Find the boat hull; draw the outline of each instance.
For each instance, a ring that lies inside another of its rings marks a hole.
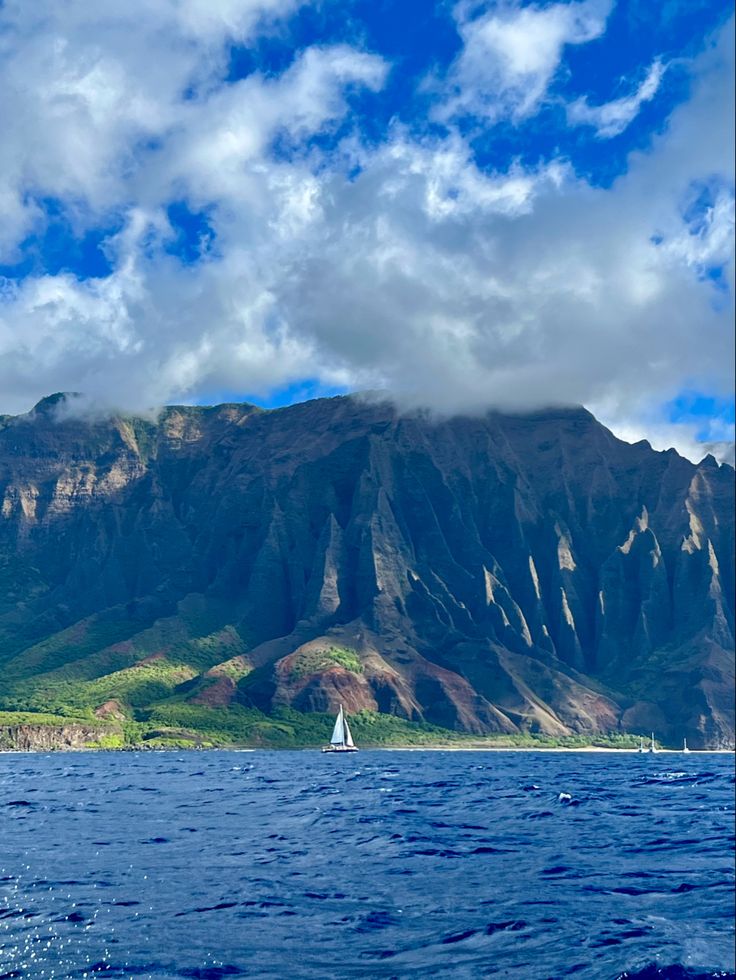
[[[356,752],[359,750],[353,746],[331,746],[324,746],[321,751],[324,753],[335,753]]]

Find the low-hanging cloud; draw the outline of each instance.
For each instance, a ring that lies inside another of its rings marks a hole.
[[[693,67],[693,93],[648,150],[631,157],[628,172],[607,189],[591,187],[562,159],[529,168],[516,163],[494,174],[478,168],[467,140],[450,124],[445,136],[421,137],[394,123],[382,141],[368,145],[348,126],[351,92],[379,90],[390,68],[380,56],[344,45],[309,47],[277,78],[255,73],[234,83],[222,84],[223,44],[293,10],[292,2],[233,3],[135,6],[123,32],[102,14],[69,20],[64,29],[15,10],[18,47],[0,75],[6,90],[21,91],[21,48],[28,52],[37,77],[0,150],[0,201],[7,203],[8,218],[0,238],[6,261],[37,222],[43,196],[66,201],[79,229],[118,222],[103,245],[113,270],[102,278],[81,280],[68,272],[0,282],[0,411],[19,411],[54,389],[82,390],[94,400],[134,410],[221,389],[259,394],[309,376],[328,386],[387,388],[401,403],[452,412],[582,401],[609,420],[632,430],[683,387],[731,390],[733,138],[722,103],[734,68],[727,29]],[[532,64],[543,88],[564,43],[581,43],[603,30],[607,7],[573,3],[575,20],[564,23]],[[179,199],[206,213],[210,230],[197,261],[185,263],[172,252],[167,205]],[[456,67],[444,106],[475,99]],[[342,137],[324,148],[310,138],[342,126]],[[507,109],[513,86],[499,97]]]

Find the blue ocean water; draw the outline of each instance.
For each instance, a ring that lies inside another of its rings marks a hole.
[[[271,978],[452,978],[513,977],[530,980],[575,976],[579,978],[734,976],[734,759],[723,755],[485,752],[361,752],[356,755],[265,752],[8,754],[0,756],[0,977]]]

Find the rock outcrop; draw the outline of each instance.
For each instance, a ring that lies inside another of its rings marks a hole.
[[[195,703],[326,710],[377,710],[471,732],[537,730],[552,733],[655,729],[664,741],[686,737],[692,746],[731,744],[734,730],[734,470],[709,456],[696,466],[676,453],[619,441],[582,408],[445,420],[399,415],[390,405],[348,397],[319,400],[269,412],[246,405],[167,408],[158,419],[74,417],[74,405],[55,396],[26,416],[0,418],[0,701],[17,707],[23,691],[66,672],[89,678],[129,666],[151,651],[136,639],[165,623],[186,623],[187,637],[229,637],[220,671],[211,660],[199,679],[182,686]]]
[[[107,733],[103,730],[74,723],[60,725],[30,724],[12,725],[0,725],[0,751],[38,751],[42,752],[80,750],[96,747],[100,744],[100,738]]]

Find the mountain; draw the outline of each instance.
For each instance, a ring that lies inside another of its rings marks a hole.
[[[268,412],[246,404],[166,408],[156,419],[83,415],[70,395],[45,398],[28,415],[0,419],[0,708],[62,711],[85,708],[102,717],[154,711],[168,704],[265,712],[372,711],[471,733],[542,733],[649,732],[676,744],[684,735],[693,747],[731,744],[734,737],[734,470],[708,456],[697,466],[675,453],[621,442],[582,407],[437,420],[422,414],[401,415],[389,404],[350,397],[322,399]]]

